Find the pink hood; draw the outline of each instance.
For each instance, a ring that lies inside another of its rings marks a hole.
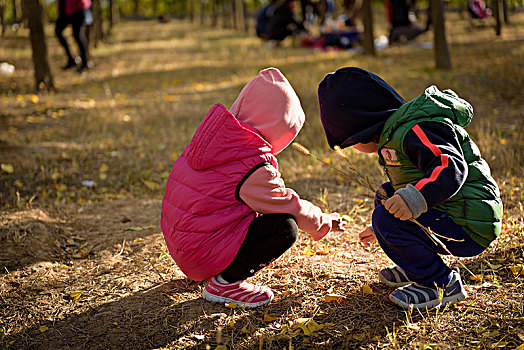
[[[231,113],[239,120],[244,122],[254,127],[262,136],[267,141],[272,145],[272,153],[276,155],[288,146],[298,134],[303,125],[305,119],[305,115],[300,103],[299,99],[289,82],[281,72],[275,68],[268,68],[263,70],[244,87],[230,109]]]

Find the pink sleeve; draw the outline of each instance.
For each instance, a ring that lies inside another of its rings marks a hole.
[[[288,213],[294,216],[300,229],[310,234],[314,240],[319,240],[329,233],[332,228],[332,214],[324,214],[321,209],[308,201],[301,199],[297,193],[293,190],[285,187],[284,182],[279,173],[273,166],[267,165],[258,169],[249,176],[242,185],[239,192],[240,197],[250,208],[259,213],[265,214],[274,213]]]

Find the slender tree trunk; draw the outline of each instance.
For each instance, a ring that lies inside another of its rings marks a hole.
[[[4,0],[0,0],[0,18],[1,32],[1,36],[4,36],[5,31],[6,27],[5,16],[6,5],[6,1]]]
[[[206,0],[201,0],[200,3],[200,24],[203,25],[204,25],[205,21],[205,16],[206,4]]]
[[[22,2],[23,10],[27,19],[30,32],[30,38],[32,49],[32,56],[34,65],[35,81],[35,88],[37,91],[44,90],[55,90],[54,82],[49,63],[44,27],[44,12],[43,7],[39,0],[23,0]]]
[[[93,21],[91,33],[92,41],[94,47],[98,47],[98,43],[103,39],[103,26],[102,11],[101,7],[100,0],[92,0],[92,7]]]
[[[14,23],[18,23],[20,22],[21,14],[20,1],[18,0],[12,0],[13,14],[13,19]]]
[[[194,23],[195,19],[195,6],[194,1],[189,0],[189,15],[191,23]]]
[[[504,24],[510,24],[509,13],[509,7],[507,3],[507,0],[503,0],[502,3],[503,10],[503,14]]]
[[[220,6],[222,21],[222,27],[225,28],[230,28],[231,26],[230,19],[231,21],[231,15],[228,10],[228,0],[220,0]]]
[[[375,56],[374,40],[373,21],[372,4],[371,0],[363,0],[362,6],[363,14],[364,29],[363,38],[363,46],[365,54],[371,55]]]
[[[445,29],[444,4],[444,0],[431,0],[431,11],[432,21],[434,29],[434,48],[436,63],[436,68],[439,69],[447,70],[451,69],[451,63],[447,41]]]
[[[244,8],[245,10],[245,5],[243,0],[234,0],[235,10],[236,23],[237,27],[235,28],[245,30],[246,28],[246,22],[245,13]]]
[[[133,11],[134,15],[138,15],[139,13],[139,0],[133,0],[133,4],[134,6]]]
[[[210,0],[212,9],[211,8],[212,14],[212,26],[215,27],[218,25],[219,9],[219,0]]]
[[[109,0],[109,25],[111,28],[116,24],[120,21],[119,15],[119,11],[118,0]]]
[[[496,22],[495,27],[496,35],[499,36],[501,35],[502,26],[501,15],[501,9],[500,0],[493,0],[493,4],[492,8],[493,14],[494,17]]]

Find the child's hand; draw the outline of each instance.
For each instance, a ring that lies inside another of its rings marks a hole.
[[[407,204],[401,196],[395,193],[392,197],[386,200],[382,200],[382,203],[388,211],[392,214],[397,218],[401,220],[407,220],[412,218],[413,214],[411,210]]]
[[[338,213],[332,213],[330,215],[332,222],[332,231],[344,231],[345,225],[348,223],[343,219],[342,219]]]
[[[359,234],[359,240],[365,245],[369,247],[370,245],[371,247],[371,242],[375,242],[376,241],[376,237],[372,230],[369,227],[360,233]]]

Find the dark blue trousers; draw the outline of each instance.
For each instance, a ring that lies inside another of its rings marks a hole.
[[[446,250],[439,245],[434,243],[424,230],[409,220],[403,221],[396,218],[382,205],[379,197],[375,195],[375,209],[372,215],[372,226],[378,242],[385,253],[392,261],[403,269],[410,280],[429,287],[437,286],[442,287],[447,285],[451,279],[451,269],[444,263],[439,254],[447,255]],[[476,242],[458,225],[445,213],[434,209],[430,209],[416,219],[422,225],[429,228],[438,235],[453,239],[438,238],[454,256],[465,257],[476,256],[486,249]],[[386,193],[388,198],[394,194],[394,190],[390,183],[386,182],[381,187]]]

